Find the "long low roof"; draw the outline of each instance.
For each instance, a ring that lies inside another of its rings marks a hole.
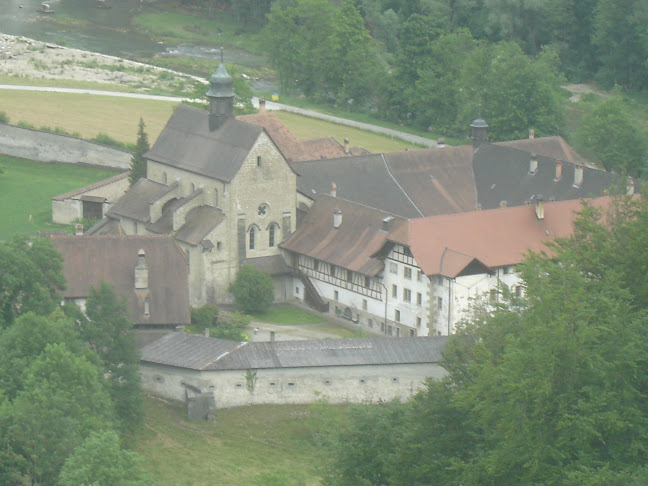
[[[142,348],[141,362],[205,371],[311,367],[439,363],[442,359],[441,353],[447,338],[439,336],[431,337],[384,338],[380,337],[353,339],[261,342],[240,343],[174,331]]]

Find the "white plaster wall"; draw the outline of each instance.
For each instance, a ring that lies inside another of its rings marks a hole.
[[[52,219],[54,223],[65,224],[71,224],[74,220],[82,218],[83,212],[83,206],[80,200],[81,196],[90,196],[103,197],[108,200],[103,206],[103,215],[110,207],[110,206],[122,197],[129,187],[129,182],[128,178],[123,178],[112,183],[84,192],[76,194],[73,197],[62,200],[52,199]]]
[[[184,383],[188,383],[214,395],[217,408],[226,408],[257,404],[307,404],[324,398],[331,403],[351,403],[374,402],[395,399],[406,399],[424,387],[426,378],[439,379],[446,375],[445,369],[436,364],[377,365],[273,369],[257,369],[255,386],[252,394],[246,387],[246,370],[224,371],[196,371],[143,363],[141,367],[143,388],[148,391],[168,399],[184,401],[185,397]]]
[[[52,222],[60,224],[71,224],[73,221],[82,217],[82,204],[80,200],[72,199],[67,199],[63,200],[52,200]]]

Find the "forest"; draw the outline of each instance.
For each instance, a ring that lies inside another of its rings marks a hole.
[[[648,88],[648,4],[643,0],[196,0],[182,0],[187,5],[231,10],[250,33],[261,30],[268,59],[277,74],[281,93],[305,96],[310,100],[351,111],[364,112],[381,119],[444,136],[464,136],[471,121],[479,116],[488,121],[491,140],[524,139],[532,128],[537,136],[562,135],[569,138],[565,115],[568,93],[561,87],[566,83],[593,83],[606,90],[615,89],[614,93],[640,92]],[[607,169],[639,176],[644,174],[646,150],[642,129],[634,128],[618,101],[613,100],[590,118],[573,138],[587,146],[606,140],[605,152],[593,146],[593,158]]]
[[[329,464],[325,486],[499,485],[626,486],[648,484],[648,431],[647,382],[648,349],[646,345],[648,289],[645,239],[648,226],[648,206],[644,200],[622,196],[603,209],[585,205],[577,221],[574,236],[553,243],[544,254],[530,255],[519,269],[524,283],[523,297],[501,288],[503,301],[494,312],[476,310],[460,332],[450,337],[443,356],[448,375],[442,382],[429,382],[426,390],[404,405],[396,402],[355,407],[349,422],[337,428],[328,444]]]

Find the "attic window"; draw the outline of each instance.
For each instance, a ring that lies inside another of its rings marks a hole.
[[[257,166],[260,167],[262,162],[262,158],[261,156],[257,156]]]

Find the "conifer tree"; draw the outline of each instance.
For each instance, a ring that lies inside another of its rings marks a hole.
[[[147,135],[145,131],[145,125],[143,120],[141,117],[138,126],[138,133],[136,147],[131,160],[131,170],[129,178],[130,184],[131,186],[141,178],[146,176],[147,167],[146,166],[146,161],[144,158],[144,154],[149,151],[150,148]]]

